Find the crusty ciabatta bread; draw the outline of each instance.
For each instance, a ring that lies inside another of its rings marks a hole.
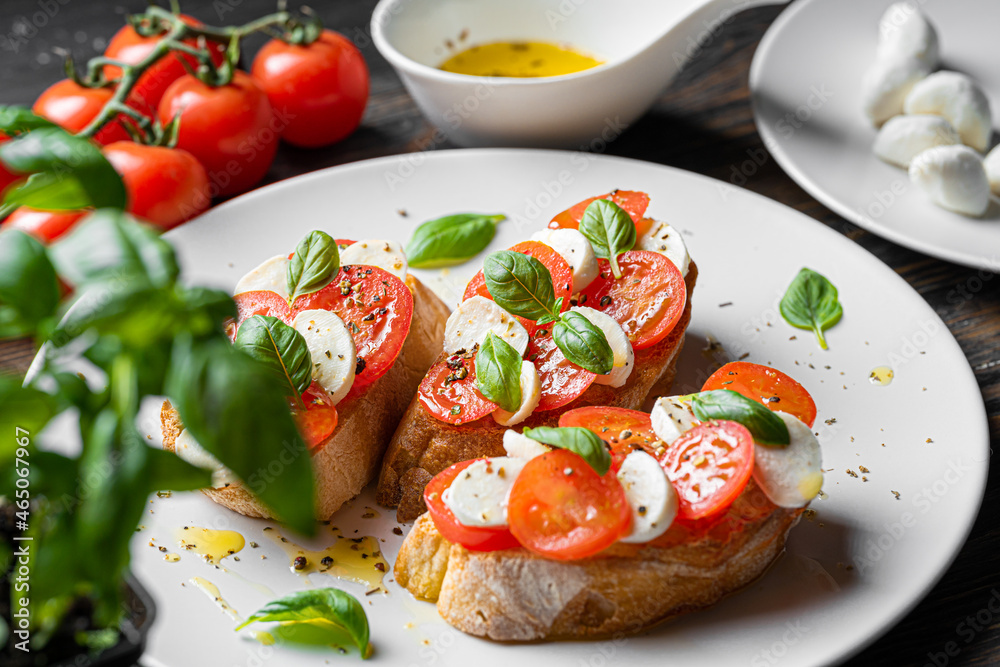
[[[376,500],[384,507],[397,507],[397,519],[402,522],[412,521],[426,510],[422,496],[424,486],[437,473],[456,462],[479,457],[504,455],[502,440],[507,427],[498,424],[489,416],[468,424],[454,427],[431,416],[421,404],[418,396],[414,396],[388,448],[379,478]],[[686,278],[687,298],[685,309],[677,324],[664,340],[653,346],[635,353],[634,368],[625,385],[618,388],[594,384],[575,400],[562,409],[534,413],[517,426],[517,430],[540,426],[555,426],[562,413],[578,407],[594,405],[641,409],[648,396],[666,394],[673,383],[677,362],[691,314],[692,296],[698,273],[696,265],[691,261]]]
[[[316,482],[316,514],[319,519],[329,518],[343,503],[354,497],[374,478],[386,447],[408,403],[429,367],[435,362],[443,343],[444,327],[450,312],[446,305],[428,288],[412,275],[407,275],[406,283],[415,298],[410,331],[397,359],[389,371],[358,396],[346,398],[337,405],[338,425],[333,434],[312,453]],[[204,490],[205,494],[221,505],[250,517],[273,518],[272,514],[243,484],[235,483],[224,487]],[[175,441],[183,429],[179,415],[169,402],[165,402],[160,413],[164,448],[173,452]]]
[[[421,515],[406,538],[395,563],[395,580],[418,598],[436,602],[438,612],[448,623],[468,634],[500,641],[526,641],[568,639],[590,639],[635,632],[678,615],[710,606],[760,577],[783,551],[787,534],[805,509],[782,509],[771,504],[752,481],[719,523],[696,530],[675,523],[666,534],[647,545],[617,544],[593,557],[575,561],[548,560],[523,549],[475,553],[443,539],[428,514]]]

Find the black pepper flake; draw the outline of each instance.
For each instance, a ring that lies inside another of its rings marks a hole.
[[[401,528],[397,526],[398,527],[394,527],[392,532],[395,534],[400,536],[404,534]]]
[[[307,559],[303,556],[297,556],[293,562],[293,566],[295,570],[300,571],[306,568],[308,563]]]
[[[375,313],[370,313],[361,319],[363,320],[361,321],[367,322],[374,321],[375,317]]]
[[[365,275],[369,275],[372,274],[372,269],[368,269],[365,271]]]
[[[601,298],[600,302],[600,306],[604,307],[605,306],[609,305],[611,303],[612,299],[610,295],[606,295]]]
[[[346,280],[342,280],[339,286],[341,294],[344,296],[348,296],[351,292],[352,288],[350,281]]]
[[[385,563],[381,562],[377,562],[374,567],[381,572],[385,572],[386,568]]]
[[[379,307],[378,313],[382,315],[386,314],[388,311],[389,310],[385,307],[381,307],[380,309]]]
[[[367,363],[365,359],[358,355],[356,365],[356,375],[360,374],[365,370]]]
[[[457,405],[454,405],[450,410],[450,414],[453,415],[459,415],[461,412],[461,406]]]

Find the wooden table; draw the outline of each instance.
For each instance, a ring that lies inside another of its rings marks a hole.
[[[749,65],[760,38],[782,9],[767,7],[745,11],[730,22],[662,96],[652,111],[607,148],[608,153],[670,165],[738,184],[800,210],[853,240],[888,264],[922,295],[948,325],[972,364],[989,410],[992,443],[1000,436],[1000,283],[987,274],[933,259],[900,247],[860,229],[822,206],[793,182],[767,154],[754,126],[747,83]],[[990,614],[986,606],[1000,588],[1000,483],[994,474],[979,516],[967,544],[942,580],[906,618],[848,664],[881,665],[985,665],[1000,664],[1000,614]],[[324,167],[375,157],[418,150],[454,148],[429,141],[432,130],[368,38],[367,25],[375,0],[354,1],[341,3],[314,3],[328,26],[343,32],[359,43],[372,71],[372,95],[364,123],[356,134],[333,148],[311,151],[282,148],[267,180],[276,181]],[[50,52],[54,46],[69,47],[79,59],[94,55],[121,24],[125,9],[103,2],[3,0],[0,35],[9,35],[22,15],[39,27],[16,51],[0,36],[0,104],[29,104],[50,83],[61,77],[61,62]],[[222,0],[212,3],[183,2],[184,8],[210,24],[241,23],[273,10],[273,0]],[[29,342],[4,342],[0,344],[0,369],[24,372],[34,351]],[[768,156],[746,182],[735,178],[736,166],[755,156]],[[979,628],[970,640],[955,627],[968,618]],[[43,24],[37,12],[47,4],[59,8]],[[144,2],[129,0],[127,9],[141,12]],[[944,655],[950,641],[960,652],[952,658]],[[992,620],[983,627],[974,619],[978,612]],[[221,17],[217,8],[233,8]],[[250,52],[261,42],[250,42]],[[939,654],[935,664],[928,655]]]

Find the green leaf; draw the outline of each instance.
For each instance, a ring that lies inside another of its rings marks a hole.
[[[8,189],[4,196],[4,203],[21,205],[50,210],[69,210],[108,207],[123,210],[127,203],[126,191],[121,178],[95,144],[85,137],[74,136],[57,127],[43,127],[24,134],[0,145],[0,160],[15,173],[33,174],[22,184]]]
[[[330,284],[339,271],[340,265],[339,251],[335,240],[327,234],[317,230],[309,233],[298,245],[287,269],[287,290],[290,296],[288,304],[292,305],[299,296],[315,292]]]
[[[42,429],[57,412],[57,400],[48,394],[31,387],[23,387],[21,382],[15,377],[7,375],[0,375],[0,437],[0,469],[5,468],[14,457],[18,446],[17,438],[27,437],[30,442],[34,443]]]
[[[497,223],[505,219],[504,215],[457,214],[429,221],[418,226],[405,250],[410,267],[429,269],[457,265],[469,260],[487,247],[495,234]]]
[[[500,406],[504,411],[515,412],[520,407],[522,396],[520,381],[522,358],[513,347],[490,331],[478,351],[475,360],[476,380],[478,389],[486,398]]]
[[[312,380],[312,358],[305,339],[297,330],[274,317],[255,315],[246,320],[239,328],[234,344],[237,349],[242,351],[268,368],[282,383],[289,396],[300,396],[309,386]]]
[[[605,442],[591,430],[579,427],[542,427],[524,429],[523,434],[527,437],[547,445],[571,451],[582,457],[601,477],[607,473],[611,465],[611,457]]]
[[[55,269],[42,244],[31,236],[19,230],[0,231],[0,307],[9,312],[2,319],[7,325],[3,327],[7,334],[32,333],[44,319],[54,314],[60,302],[59,284]],[[6,335],[4,331],[0,330],[0,336]]]
[[[152,449],[148,452],[150,472],[149,491],[189,491],[212,487],[212,471],[191,465],[171,452],[159,449]]]
[[[611,373],[614,367],[614,354],[605,334],[601,329],[592,323],[584,316],[577,312],[566,311],[552,328],[553,339],[568,361],[599,375],[605,375]]]
[[[52,344],[60,348],[87,331],[118,337],[125,344],[140,347],[148,346],[154,341],[171,336],[183,322],[183,316],[170,289],[143,287],[141,282],[137,284],[108,280],[88,284],[78,292],[72,306],[51,337]]]
[[[824,334],[825,330],[833,326],[841,319],[843,312],[842,307],[838,299],[838,290],[826,277],[810,269],[802,268],[788,288],[779,305],[782,317],[793,327],[814,331],[821,349],[828,350]]]
[[[546,267],[538,259],[513,251],[505,250],[492,253],[485,258],[483,271],[486,286],[494,301],[502,308],[515,315],[534,320],[542,318],[553,313],[555,302],[554,290],[551,275]]]
[[[734,391],[722,389],[698,393],[691,396],[691,406],[696,417],[701,421],[714,420],[726,420],[740,423],[748,429],[757,443],[769,445],[788,445],[790,441],[788,429],[782,419],[765,406]]]
[[[252,615],[234,630],[239,630],[253,623],[260,622],[299,622],[324,621],[336,625],[345,629],[361,652],[363,658],[368,658],[371,652],[369,644],[370,629],[364,608],[358,600],[344,591],[333,588],[323,588],[299,591],[269,603]]]
[[[621,278],[621,271],[617,262],[618,255],[634,248],[636,240],[636,226],[630,215],[611,200],[597,199],[587,206],[579,225],[579,230],[591,243],[597,257],[608,259],[615,279]]]
[[[32,112],[28,107],[20,106],[0,106],[0,132],[12,136],[32,130],[56,126],[52,122]]]

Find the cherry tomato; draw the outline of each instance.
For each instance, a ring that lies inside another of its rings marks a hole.
[[[617,261],[623,274],[621,279],[613,279],[608,261],[599,259],[600,275],[581,293],[580,304],[599,310],[609,315],[622,325],[636,351],[650,347],[664,339],[678,322],[686,306],[687,291],[683,276],[674,264],[664,256],[653,252],[634,250],[622,254]]]
[[[545,326],[531,334],[527,351],[527,359],[533,362],[539,375],[541,391],[540,400],[536,410],[545,411],[560,408],[570,403],[587,390],[596,378],[595,374],[570,362],[557,347],[549,328]]]
[[[325,391],[314,381],[302,395],[302,400],[305,406],[305,411],[295,410],[294,415],[295,421],[304,440],[310,451],[314,451],[320,448],[336,430],[338,423],[338,413],[335,406],[330,401]]]
[[[21,206],[12,213],[3,223],[4,228],[19,229],[33,236],[44,243],[50,243],[62,237],[72,229],[78,221],[90,212],[86,210],[66,211],[58,211],[42,210]]]
[[[707,379],[701,391],[728,389],[763,404],[773,411],[780,411],[793,415],[812,428],[817,412],[816,405],[807,390],[795,380],[782,372],[772,368],[748,362],[737,361],[726,364]]]
[[[159,121],[165,125],[180,113],[177,147],[189,151],[204,165],[213,187],[221,195],[239,194],[255,186],[267,173],[276,152],[279,138],[273,112],[265,94],[253,82],[249,75],[237,70],[230,84],[213,88],[186,73],[167,88],[158,107]]]
[[[609,199],[613,201],[631,216],[637,227],[637,233],[640,237],[651,227],[652,221],[643,217],[650,200],[646,193],[637,191],[616,190],[610,193],[589,198],[556,215],[549,224],[549,228],[568,228],[577,229],[587,207],[594,201],[598,199]]]
[[[294,318],[289,308],[287,300],[273,291],[260,290],[240,293],[234,296],[234,301],[237,307],[237,319],[228,330],[231,339],[235,339],[235,334],[239,326],[247,319],[255,315],[272,316],[282,320],[283,322],[290,323]]]
[[[460,523],[442,499],[443,492],[449,488],[460,472],[479,459],[474,459],[457,463],[437,474],[424,488],[424,500],[430,515],[439,533],[449,542],[459,544],[472,551],[493,551],[517,548],[519,544],[507,527],[490,527],[468,526]]]
[[[43,92],[31,109],[37,114],[62,127],[73,134],[79,133],[97,116],[113,95],[112,88],[89,88],[81,86],[70,79],[65,79],[55,83]],[[123,118],[120,114],[117,119],[106,125],[94,135],[93,139],[99,144],[105,145],[118,141],[126,141],[130,138],[122,123]]]
[[[325,29],[316,41],[308,45],[292,45],[278,39],[270,40],[255,56],[251,70],[254,81],[264,90],[281,123],[281,137],[294,145],[309,148],[323,146],[342,140],[353,132],[360,123],[369,95],[369,72],[361,52],[345,36]]]
[[[210,204],[208,177],[204,168],[193,155],[184,150],[142,145],[131,142],[116,142],[105,147],[102,152],[118,173],[122,176],[128,196],[128,211],[164,230],[168,230],[206,210]]]
[[[658,440],[653,430],[650,415],[644,412],[622,408],[601,406],[586,406],[565,412],[561,415],[558,423],[559,427],[581,427],[592,431],[609,444],[612,450],[612,469],[619,470],[625,457],[634,451],[638,450],[653,454],[652,444]]]
[[[683,434],[667,447],[659,459],[661,466],[677,491],[679,498],[678,517],[687,520],[700,519],[718,514],[726,510],[744,489],[752,473],[754,462],[754,443],[751,433],[739,423],[727,421],[711,421],[702,423]]]
[[[8,187],[15,182],[24,177],[8,170],[2,162],[0,162],[0,195]],[[9,136],[1,132],[0,133],[0,144],[10,140]]]
[[[449,424],[458,425],[471,422],[483,418],[497,410],[499,406],[485,398],[477,389],[474,357],[464,358],[464,354],[453,356],[438,362],[430,368],[419,386],[418,393],[420,401],[432,416]]]
[[[525,465],[511,489],[508,504],[508,519],[511,532],[524,547],[545,557],[560,560],[582,559],[602,551],[628,532],[630,525],[630,510],[622,487],[612,470],[602,477],[578,455],[567,450],[557,449],[532,459]]]

